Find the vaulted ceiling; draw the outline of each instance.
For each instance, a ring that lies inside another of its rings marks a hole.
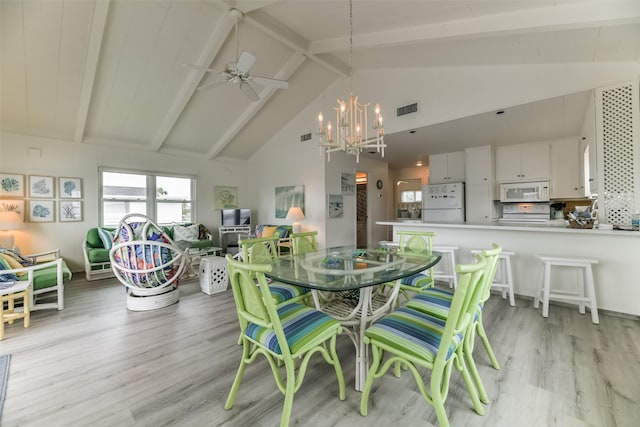
[[[0,102],[2,131],[95,144],[130,147],[186,156],[246,159],[337,79],[349,76],[348,0],[246,1],[182,0],[1,0],[0,5]],[[626,61],[640,62],[640,1],[533,0],[529,1],[373,1],[353,0],[353,68],[435,67],[475,65]],[[288,90],[254,85],[260,101],[250,102],[235,84],[227,83],[209,90],[196,89],[220,76],[184,65],[191,64],[223,70],[228,62],[235,62],[234,20],[230,11],[235,8],[244,14],[238,25],[238,47],[257,57],[250,73],[289,81]]]

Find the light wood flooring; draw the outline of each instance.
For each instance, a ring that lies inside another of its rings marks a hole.
[[[248,368],[232,410],[222,409],[239,363],[241,349],[236,343],[239,330],[231,291],[211,296],[201,293],[197,281],[182,283],[180,303],[163,309],[146,312],[132,312],[125,309],[124,289],[112,280],[89,282],[79,279],[66,286],[65,310],[33,312],[31,328],[24,329],[21,322],[6,326],[6,339],[0,342],[0,354],[13,354],[1,426],[279,426],[283,401],[264,358]],[[630,427],[640,425],[640,321],[603,314],[600,325],[591,324],[590,317],[579,314],[577,308],[552,306],[547,320],[526,300],[518,300],[515,308],[495,295],[487,304],[484,322],[502,369],[492,370],[482,347],[476,346],[476,360],[490,398],[484,417],[474,413],[460,374],[455,370],[446,407],[452,426],[565,426]],[[354,390],[354,354],[351,342],[344,336],[339,338],[339,351],[347,385],[347,400],[338,400],[335,376],[319,356],[311,364],[302,387],[295,396],[291,426],[437,426],[434,410],[418,394],[412,375],[405,373],[398,379],[390,374],[374,383],[367,418],[359,414],[360,394]]]

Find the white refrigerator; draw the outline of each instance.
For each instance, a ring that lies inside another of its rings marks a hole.
[[[423,202],[422,219],[423,222],[463,223],[465,219],[464,183],[450,183],[446,184],[436,184],[423,186],[422,204]]]

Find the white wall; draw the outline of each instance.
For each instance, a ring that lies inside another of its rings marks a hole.
[[[367,173],[367,214],[368,218],[367,231],[367,239],[368,245],[374,245],[381,240],[386,240],[386,233],[374,223],[388,218],[388,209],[392,204],[393,190],[388,175],[388,166],[386,162],[362,156],[359,163],[355,163],[355,157],[344,153],[333,153],[331,157],[331,161],[326,164],[325,189],[326,194],[341,194],[341,173],[346,172],[354,173],[358,171]],[[343,217],[327,219],[326,226],[326,246],[356,245],[356,195],[343,195],[344,209]],[[380,191],[375,185],[379,179],[383,182],[383,187]]]
[[[98,225],[98,166],[104,166],[138,170],[185,174],[197,176],[196,199],[196,220],[205,224],[215,236],[219,220],[219,212],[214,210],[213,191],[215,185],[238,186],[239,206],[250,206],[245,161],[208,161],[203,159],[172,156],[144,151],[102,147],[66,141],[3,133],[0,137],[0,171],[7,173],[25,174],[25,178],[31,174],[59,177],[80,177],[83,181],[83,222],[62,223],[57,221],[52,223],[25,223],[24,228],[15,233],[18,246],[23,253],[30,253],[59,247],[72,271],[84,271],[81,244],[88,229]],[[29,148],[41,149],[41,157],[29,157]]]

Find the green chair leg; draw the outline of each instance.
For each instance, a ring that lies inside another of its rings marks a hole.
[[[494,369],[499,370],[500,366],[490,344],[483,326],[482,319],[481,316],[477,323],[477,332],[481,339]]]

